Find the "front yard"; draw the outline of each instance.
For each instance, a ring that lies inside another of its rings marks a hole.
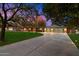
[[[72,41],[74,42],[78,49],[79,49],[79,34],[71,33],[73,34],[68,34]]]
[[[0,42],[0,46],[1,46],[13,43],[20,41],[26,40],[32,38],[37,37],[42,35],[44,34],[33,32],[6,32],[5,37],[5,42]]]

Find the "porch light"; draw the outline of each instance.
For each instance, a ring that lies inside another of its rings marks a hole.
[[[67,28],[64,28],[64,32],[67,32]]]

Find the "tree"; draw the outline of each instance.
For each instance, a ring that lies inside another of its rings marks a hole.
[[[72,25],[74,29],[75,26],[77,28],[79,25],[79,19],[78,21],[79,17],[78,14],[79,16],[79,10],[78,12],[79,8],[79,4],[75,3],[74,4],[68,3],[61,4],[57,3],[58,4],[47,4],[43,5],[46,6],[44,8],[44,12],[48,14],[50,17],[51,18],[55,18],[55,22],[58,23],[56,22],[60,22],[60,18],[61,20],[62,24],[61,22],[60,24],[64,25],[62,23],[63,23],[65,24],[67,24],[63,26],[65,26],[66,26],[68,30],[71,30],[69,29]],[[64,20],[64,17],[67,16],[68,18]],[[64,22],[65,20],[66,22],[67,23]],[[70,17],[72,18],[69,18]],[[53,21],[53,20],[52,19],[52,21]],[[69,32],[69,31],[68,31],[68,32]]]
[[[49,15],[47,16],[53,17],[57,17],[59,11],[58,10],[59,6],[58,8],[58,4],[52,4],[48,3],[50,4],[44,4],[44,8],[43,11]]]
[[[4,3],[0,4],[0,14],[2,26],[0,36],[0,41],[5,41],[5,31],[6,25],[8,22],[9,21],[13,19],[17,12],[21,9],[27,10],[26,5],[25,4],[17,3],[18,4],[10,3]],[[7,13],[10,13],[10,16],[8,16],[9,14]]]
[[[63,4],[55,3],[52,4],[52,3],[48,4],[44,4],[44,9],[43,10],[45,14],[46,12],[47,16],[45,16],[49,19],[50,18],[51,19],[53,23],[58,25],[62,24],[63,20],[61,19],[63,19],[63,15],[62,14],[64,13],[62,9],[63,8]],[[49,8],[49,6],[50,6],[50,7]]]
[[[73,4],[64,4],[64,12],[66,13],[63,13],[67,16],[71,17],[72,18],[68,20],[67,23],[66,28],[67,26],[68,31],[67,31],[69,34],[70,30],[73,32],[75,32],[75,29],[78,28],[79,22],[78,23],[79,18],[78,14],[79,16],[79,12],[78,9],[79,11],[78,5],[79,7],[79,4],[75,3]]]

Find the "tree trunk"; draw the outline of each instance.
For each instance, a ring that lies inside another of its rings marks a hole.
[[[33,32],[33,28],[31,28],[31,32]]]
[[[37,27],[36,27],[36,31],[37,33],[39,28]]]
[[[44,28],[42,28],[42,32],[44,32]]]
[[[2,25],[0,36],[0,41],[5,41],[5,32],[6,22],[4,21],[3,20]]]
[[[70,28],[67,28],[67,33],[70,33]]]

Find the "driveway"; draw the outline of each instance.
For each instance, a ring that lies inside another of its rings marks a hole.
[[[12,44],[0,47],[0,56],[75,56],[79,55],[79,51],[71,40],[66,33],[56,33],[49,32],[45,33],[42,33],[45,35],[38,37],[34,38],[27,40],[26,40]]]

